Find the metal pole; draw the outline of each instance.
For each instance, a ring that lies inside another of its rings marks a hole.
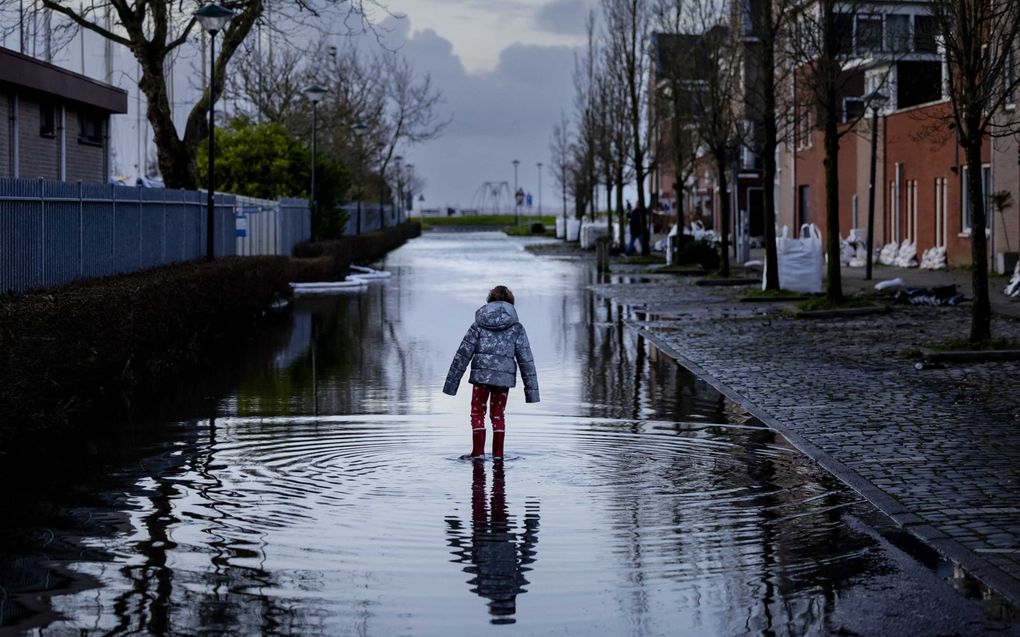
[[[214,217],[214,193],[215,189],[214,166],[214,135],[215,125],[214,121],[215,101],[215,33],[210,33],[210,87],[208,154],[207,213],[207,240],[206,261],[212,261],[215,256],[214,252],[215,248],[214,235],[215,228]]]
[[[359,186],[358,190],[357,213],[356,231],[359,236],[362,232],[362,201],[364,193],[363,176],[363,165],[364,159],[363,154],[359,153],[359,175],[358,180]]]
[[[541,219],[542,213],[542,188],[541,184],[542,168],[543,164],[539,161],[537,165],[538,169],[538,215]]]
[[[514,190],[513,197],[514,195],[515,213],[515,225],[519,227],[519,213],[520,205],[517,200],[518,186],[518,166],[519,162],[515,159],[513,163],[514,169]]]
[[[310,194],[313,223],[315,219],[317,212],[316,185],[316,168],[317,138],[317,105],[314,101],[312,104],[313,108],[312,146],[311,169],[311,179]]]
[[[873,240],[875,197],[876,165],[877,151],[878,115],[878,108],[873,106],[870,166],[869,193],[867,225],[866,250],[866,280],[872,280],[873,264]]]

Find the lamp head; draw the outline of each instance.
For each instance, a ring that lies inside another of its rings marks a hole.
[[[313,104],[319,103],[328,90],[316,84],[312,84],[305,88],[303,92],[307,99]]]
[[[361,135],[367,132],[368,128],[364,123],[359,122],[352,125],[352,131],[357,135]]]
[[[213,35],[222,30],[234,15],[234,11],[212,3],[203,6],[193,13],[194,16],[199,22],[203,30]]]
[[[515,167],[519,165],[520,163],[520,161],[516,159],[512,160],[512,163]]]
[[[880,110],[885,107],[889,100],[888,96],[876,90],[864,96],[864,100],[867,106],[876,110]]]

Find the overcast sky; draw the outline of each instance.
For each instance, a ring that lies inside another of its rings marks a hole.
[[[382,20],[393,39],[404,41],[402,50],[419,73],[430,73],[445,101],[443,109],[452,120],[440,139],[407,150],[404,154],[426,180],[424,207],[471,206],[482,183],[506,181],[513,187],[514,172],[511,160],[520,159],[518,184],[533,195],[538,206],[538,162],[543,162],[543,209],[560,211],[560,196],[555,190],[550,166],[549,138],[562,110],[570,114],[573,92],[571,80],[575,51],[584,44],[584,29],[588,0],[397,0],[388,4],[390,11],[404,18]]]

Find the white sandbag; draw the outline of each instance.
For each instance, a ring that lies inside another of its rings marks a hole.
[[[586,222],[581,225],[580,234],[580,247],[585,250],[589,249],[593,249],[599,237],[609,237],[609,227],[607,222]]]
[[[556,238],[563,239],[565,235],[565,221],[563,217],[557,217],[555,221],[556,234]]]
[[[568,219],[566,226],[566,241],[578,241],[581,227],[581,221],[577,219]]]
[[[917,267],[918,263],[916,259],[916,243],[912,242],[908,239],[904,239],[898,251],[893,264],[898,267]]]
[[[921,269],[936,270],[944,269],[947,267],[946,252],[945,247],[933,247],[924,251],[920,265]]]
[[[777,261],[780,287],[785,290],[807,293],[821,293],[824,267],[824,258],[820,231],[815,224],[806,224],[801,227],[801,237],[796,239],[788,238],[788,229],[785,225],[777,234]],[[762,288],[764,289],[767,278],[767,266],[763,270]]]
[[[885,245],[878,254],[878,263],[885,265],[894,265],[899,251],[899,245],[894,242]]]
[[[874,285],[874,290],[883,290],[892,287],[902,287],[905,282],[900,276],[890,280],[886,280],[879,282]]]
[[[848,265],[856,257],[856,251],[851,243],[847,240],[841,240],[840,244],[840,261],[841,265]]]
[[[1004,290],[1004,292],[1007,296],[1014,297],[1020,297],[1020,262],[1018,262],[1014,270],[1011,280]]]

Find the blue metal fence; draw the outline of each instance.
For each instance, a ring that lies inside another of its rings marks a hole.
[[[353,236],[359,234],[359,228],[361,234],[381,230],[383,218],[387,227],[391,227],[406,220],[402,210],[395,210],[394,206],[362,202],[360,206],[360,225],[359,221],[359,204],[355,202],[341,206],[348,216],[344,232],[345,236]]]
[[[297,244],[311,238],[311,217],[308,201],[303,199],[282,198],[278,201],[236,196],[236,254],[245,256],[258,255],[291,255]]]
[[[124,273],[161,265],[205,257],[207,197],[204,192],[128,187],[92,183],[13,179],[1,178],[0,183],[0,294],[57,285],[80,279]],[[306,200],[283,199],[273,203],[286,221],[275,227],[273,250],[258,254],[291,254],[294,244],[310,238],[310,219]],[[236,196],[217,193],[215,200],[215,255],[220,256],[236,255],[238,246],[235,219]]]

